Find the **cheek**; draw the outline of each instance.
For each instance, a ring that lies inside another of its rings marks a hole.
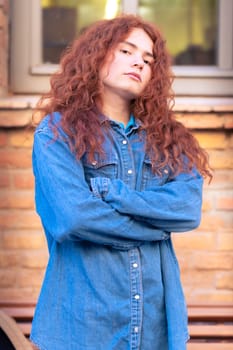
[[[146,86],[149,82],[151,78],[152,74],[151,70],[149,68],[149,70],[145,72],[145,76],[144,79],[145,77],[144,82]]]
[[[110,63],[106,63],[103,67],[100,72],[100,77],[102,80],[103,81],[108,80],[114,77],[114,76],[117,71],[117,64],[114,63],[116,62],[108,62]]]

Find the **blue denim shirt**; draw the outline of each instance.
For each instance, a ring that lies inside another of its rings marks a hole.
[[[37,128],[34,138],[33,161],[36,208],[43,225],[49,248],[49,259],[32,326],[31,339],[42,350],[184,350],[188,339],[186,306],[180,280],[179,266],[172,245],[170,232],[184,232],[195,228],[199,225],[202,199],[202,177],[195,171],[191,174],[182,173],[171,179],[168,167],[164,168],[160,177],[152,172],[150,157],[144,152],[145,134],[139,128],[139,122],[131,123],[125,131],[119,123],[112,121],[103,145],[104,155],[95,154],[95,160],[90,162],[86,153],[79,162],[70,150],[64,133],[60,128],[58,138],[54,140],[54,135],[47,116]],[[60,114],[56,112],[54,122],[59,122]]]

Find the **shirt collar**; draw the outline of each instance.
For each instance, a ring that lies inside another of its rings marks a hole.
[[[110,123],[118,124],[121,128],[125,130],[125,132],[128,132],[131,128],[136,127],[136,128],[140,126],[141,125],[141,121],[135,118],[133,114],[131,114],[128,122],[126,126],[124,126],[124,124],[110,119],[106,116],[102,114],[100,114],[100,118],[101,124],[105,123],[110,121]]]

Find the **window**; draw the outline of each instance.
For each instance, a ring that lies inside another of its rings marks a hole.
[[[157,24],[164,34],[168,47],[173,59],[173,69],[176,77],[173,86],[176,94],[182,96],[233,96],[233,0],[227,0],[127,0],[78,0],[11,0],[11,83],[12,91],[18,93],[40,93],[49,89],[49,77],[58,67],[57,63],[62,52],[72,39],[76,36],[87,26],[96,20],[103,18],[111,18],[121,12],[137,13],[144,18]]]

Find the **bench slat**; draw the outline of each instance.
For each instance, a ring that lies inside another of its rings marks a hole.
[[[208,338],[233,338],[233,325],[226,325],[228,324],[218,325],[220,324],[214,325],[203,324],[201,325],[189,325],[189,330],[191,338],[197,337]]]
[[[233,350],[233,304],[229,305],[189,305],[188,308],[189,328],[191,339],[187,346],[187,350]],[[35,309],[36,303],[35,301],[25,300],[14,301],[8,300],[0,300],[0,309],[13,318],[17,323],[19,328],[27,338],[29,337],[31,330],[31,324]]]
[[[233,343],[204,343],[200,342],[202,343],[188,343],[187,346],[187,350],[232,350],[233,348]]]
[[[188,316],[190,321],[194,321],[196,320],[200,321],[202,320],[206,320],[213,321],[211,320],[217,321],[215,320],[233,321],[233,306],[221,307],[214,306],[212,307],[198,307],[192,306],[194,307],[189,306],[191,307],[188,307]]]
[[[27,318],[28,319],[32,319],[34,314],[35,309],[36,308],[31,306],[29,307],[2,307],[1,310],[5,312],[10,316],[16,319],[23,319]]]

